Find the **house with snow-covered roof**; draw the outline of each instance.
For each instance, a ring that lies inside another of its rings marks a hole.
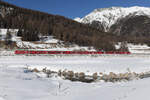
[[[6,37],[7,33],[7,29],[0,29],[0,40],[4,40]]]
[[[10,33],[12,37],[12,41],[16,39],[13,38],[17,36],[18,29],[0,29],[0,39],[1,41],[5,40],[6,37],[8,32],[10,32]]]

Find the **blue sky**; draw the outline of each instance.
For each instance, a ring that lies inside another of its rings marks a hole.
[[[134,6],[143,6],[150,7],[150,0],[3,0],[5,1],[16,5],[19,6],[26,8],[28,8],[45,12],[52,14],[55,14],[64,16],[69,18],[82,17],[94,10],[94,9],[99,8],[103,8],[115,6],[127,7]]]

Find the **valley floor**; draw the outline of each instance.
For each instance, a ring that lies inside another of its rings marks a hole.
[[[87,74],[91,74],[97,72],[109,73],[110,72],[118,73],[130,71],[140,73],[138,72],[143,72],[150,71],[150,56],[119,56],[113,57],[115,56],[110,56],[92,57],[86,56],[76,57],[78,56],[70,57],[62,57],[54,56],[56,57],[44,56],[0,56],[0,100],[61,100],[99,100],[150,100],[149,92],[150,88],[149,82],[150,84],[150,78],[141,79],[124,82],[119,82],[113,83],[100,81],[91,83],[73,82],[68,80],[64,80],[57,76],[54,76],[50,78],[42,77],[36,74],[31,72],[27,73],[23,70],[27,67],[36,68],[41,69],[46,67],[50,69],[55,71],[67,69],[65,70],[72,70],[76,72],[84,72]]]

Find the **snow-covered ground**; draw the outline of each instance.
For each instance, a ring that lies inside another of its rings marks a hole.
[[[34,68],[35,67],[41,69],[46,67],[54,71],[63,70],[67,69],[68,70],[72,70],[76,72],[84,72],[87,74],[92,74],[96,72],[100,72],[107,73],[111,72],[120,73],[127,72],[129,68],[130,70],[131,71],[140,73],[138,72],[141,72],[150,71],[150,56],[126,56],[115,56],[111,55],[113,56],[101,56],[97,57],[85,56],[47,56],[1,56],[0,59],[0,65],[4,65],[10,67],[30,67]]]
[[[150,78],[128,81],[130,82],[120,82],[112,83],[100,81],[92,83],[72,82],[68,80],[64,80],[56,75],[50,78],[42,77],[45,75],[34,73],[24,71],[27,67],[32,69],[34,68],[41,69],[45,68],[49,69],[53,71],[65,70],[77,72],[83,72],[87,75],[92,75],[94,72],[107,74],[111,72],[116,73],[136,72],[136,73],[149,72],[150,70],[150,55],[145,54],[145,55],[136,54],[130,55],[111,55],[89,56],[81,56],[77,55],[73,56],[66,56],[58,55],[60,56],[52,55],[46,56],[38,55],[34,56],[14,55],[14,51],[7,51],[1,50],[0,53],[0,100],[61,100],[101,100],[99,99],[106,100],[142,100],[140,99],[149,100],[150,98],[149,93],[150,85],[149,87]],[[38,48],[46,48],[43,50],[65,50],[69,51],[78,49],[77,50],[81,49],[88,50],[88,47],[80,47],[76,45],[68,48],[62,47],[57,46],[53,48],[52,46],[44,47],[48,45],[47,43],[57,42],[57,39],[49,39],[44,42],[46,43],[41,44],[29,42],[21,41],[20,38],[13,36],[15,41],[17,42],[17,45],[25,47],[33,48],[37,49]],[[129,50],[135,50],[139,49],[142,50],[144,49],[149,50],[149,47],[144,45],[136,46],[131,44]],[[91,50],[95,50],[92,47]]]
[[[72,82],[67,80],[63,80],[59,77],[45,78],[40,77],[35,73],[30,72],[26,73],[24,70],[25,67],[37,67],[42,68],[47,67],[54,70],[65,69],[72,70],[80,72],[85,72],[88,74],[95,72],[102,72],[106,73],[110,72],[126,72],[128,67],[132,71],[139,72],[150,71],[150,56],[119,56],[115,57],[111,56],[91,57],[87,56],[87,57],[82,56],[80,57],[60,57],[40,56],[0,56],[0,100],[61,100],[99,100],[150,100],[149,91],[150,87],[149,82],[150,82],[150,78],[135,80],[127,82],[106,83],[101,81],[99,82],[90,83]]]
[[[148,45],[144,44],[143,45],[139,44],[137,45],[129,44],[127,45],[130,52],[133,53],[139,54],[140,53],[144,53],[142,54],[146,53],[144,54],[150,54],[150,47]]]
[[[150,46],[149,46],[145,44],[136,44],[128,43],[127,42],[126,47],[128,47],[129,52],[131,52],[133,54],[150,54]],[[121,43],[117,43],[119,44],[115,45],[116,49],[119,49],[121,47]]]

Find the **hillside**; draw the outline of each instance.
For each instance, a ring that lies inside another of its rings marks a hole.
[[[39,36],[47,36],[51,35],[56,37],[56,38],[61,40],[65,42],[66,43],[73,43],[77,44],[81,46],[94,46],[96,49],[101,50],[105,50],[107,51],[114,50],[115,37],[112,34],[103,32],[95,28],[90,27],[89,25],[85,25],[59,15],[53,15],[46,13],[45,13],[38,11],[34,11],[30,9],[27,9],[15,6],[2,1],[0,1],[0,24],[0,28],[11,29],[17,29],[19,30],[17,35],[22,37],[22,40],[25,41],[37,41],[39,40]]]

